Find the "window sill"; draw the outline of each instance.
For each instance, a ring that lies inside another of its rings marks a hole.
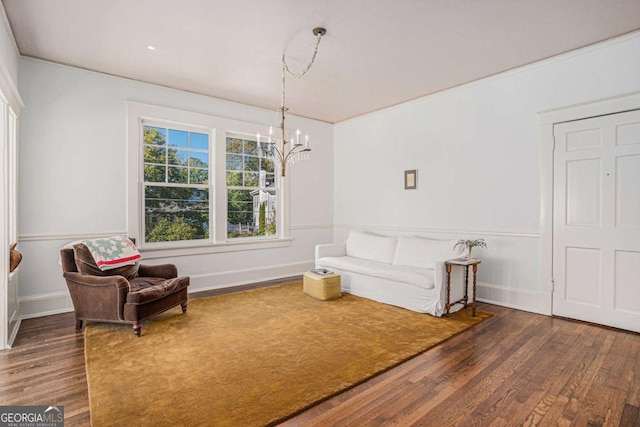
[[[139,248],[140,253],[143,254],[143,260],[151,259],[197,255],[219,253],[266,249],[286,247],[291,245],[291,238],[279,238],[277,239],[265,239],[249,241],[234,241],[222,243],[194,246],[166,248]]]

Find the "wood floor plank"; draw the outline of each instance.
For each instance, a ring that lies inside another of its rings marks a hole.
[[[569,382],[579,369],[579,364],[568,354],[580,354],[584,349],[581,339],[585,326],[579,324],[574,330],[575,322],[570,322],[559,327],[555,326],[556,332],[550,336],[538,350],[539,357],[532,358],[515,373],[512,380],[521,386],[516,388],[512,399],[503,399],[499,406],[494,402],[497,396],[506,396],[506,390],[510,389],[512,381],[506,384],[482,404],[476,411],[479,418],[487,418],[488,414],[482,414],[483,405],[493,404],[492,410],[503,417],[530,425],[538,425],[551,409],[564,385]],[[547,329],[548,325],[543,324],[538,327]],[[537,369],[539,366],[546,366],[545,370]],[[553,323],[557,319],[548,319]]]
[[[640,408],[625,403],[619,426],[624,427],[635,427],[640,426]]]
[[[514,373],[534,355],[536,350],[553,331],[549,330],[541,335],[525,334],[503,355],[487,366],[476,372],[467,382],[466,387],[459,389],[449,398],[416,422],[427,422],[429,418],[439,420],[446,425],[457,425],[465,419],[470,419],[470,415],[473,411],[479,405],[506,382],[511,380]]]
[[[417,391],[406,396],[402,402],[388,407],[385,411],[386,416],[390,419],[389,425],[408,425],[418,422],[426,414],[454,393],[471,378],[502,355],[501,348],[507,348],[520,338],[520,334],[517,329],[512,329],[510,334],[501,334],[497,341],[485,340],[473,343],[471,352],[459,348],[455,351],[440,355],[438,360],[432,360],[425,364],[424,370],[426,374],[422,377],[421,383],[425,391]],[[458,343],[451,343],[457,348],[460,342],[468,344],[474,340],[476,331],[467,331],[470,333],[457,338]],[[477,358],[478,353],[485,356]],[[435,354],[435,352],[428,352],[425,354]]]
[[[370,380],[313,407],[281,424],[285,426],[383,426],[440,425],[511,426],[601,425],[640,426],[640,335],[568,320],[553,318],[481,303],[479,308],[496,314],[493,318],[402,364]],[[73,315],[68,313],[44,318],[24,320],[12,349],[0,352],[0,404],[30,405],[39,404],[65,405],[66,426],[90,426],[90,419],[84,358],[84,336],[75,332]]]

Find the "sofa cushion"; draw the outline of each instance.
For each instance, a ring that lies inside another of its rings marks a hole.
[[[351,231],[346,242],[346,252],[348,256],[366,260],[377,261],[382,263],[391,264],[394,258],[397,242],[397,238],[391,237],[378,236],[356,231]]]
[[[465,250],[464,246],[456,246],[457,240],[439,240],[408,236],[399,236],[396,252],[393,261],[393,265],[434,269],[436,260],[442,261],[454,258],[460,257]]]
[[[133,264],[102,271],[97,265],[92,254],[85,244],[79,243],[72,246],[77,270],[81,274],[97,276],[122,276],[129,280],[133,279],[138,276],[138,271],[139,265],[137,261]]]
[[[189,277],[180,277],[171,279],[159,278],[141,277],[130,280],[130,291],[127,295],[127,303],[134,304],[145,304],[162,298],[168,295],[173,294],[189,286]]]
[[[327,257],[321,258],[316,262],[319,266],[376,277],[398,282],[408,283],[428,289],[434,288],[435,284],[434,273],[434,269],[429,269],[405,266],[395,266],[374,261],[356,258],[347,256],[341,257]]]

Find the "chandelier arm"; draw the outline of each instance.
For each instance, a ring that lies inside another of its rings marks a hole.
[[[294,145],[294,146],[289,152],[283,160],[284,163],[286,163],[292,155],[299,154],[297,153],[308,152],[312,150],[310,148],[306,148],[302,149],[301,145]]]
[[[279,149],[274,145],[272,148],[272,150],[276,152],[278,157],[277,159],[273,159],[276,160],[280,161],[283,159],[283,155]],[[264,154],[268,155],[267,156],[271,155],[273,158],[273,154],[269,153],[265,148],[261,147],[262,150]]]

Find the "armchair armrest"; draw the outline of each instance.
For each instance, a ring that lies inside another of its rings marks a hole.
[[[331,257],[346,256],[346,242],[340,242],[342,243],[328,244],[322,244],[316,245],[315,250],[315,260],[325,257]]]
[[[98,276],[86,275],[76,272],[64,272],[63,275],[66,280],[78,285],[98,287],[113,287],[117,289],[124,288],[128,291],[129,287],[129,282],[122,276]]]
[[[76,313],[77,319],[106,320],[124,320],[124,307],[127,295],[130,289],[129,282],[122,276],[97,276],[85,275],[75,272],[65,272],[64,277],[67,283],[72,300]]]
[[[178,277],[177,267],[173,264],[149,265],[144,265],[140,264],[139,267],[138,273],[140,277],[155,277],[169,279]]]

